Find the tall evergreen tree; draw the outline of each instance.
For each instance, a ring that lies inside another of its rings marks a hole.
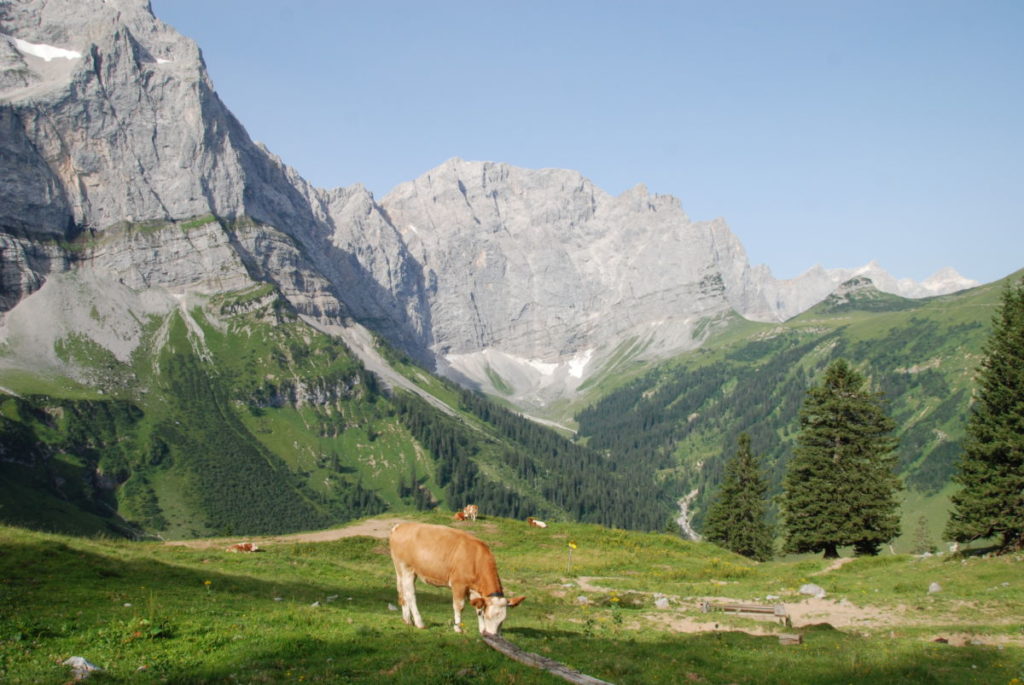
[[[963,488],[952,497],[953,508],[945,533],[951,539],[963,542],[1000,534],[1002,551],[1018,551],[1024,548],[1024,277],[1015,285],[1009,285],[1003,293],[1002,301],[993,321],[993,329],[985,348],[985,356],[979,369],[975,401],[966,426],[967,436],[958,472],[953,480]]]
[[[786,529],[786,550],[792,552],[823,552],[826,558],[838,557],[838,547],[853,545],[857,554],[876,554],[880,545],[899,534],[899,514],[896,493],[903,487],[894,473],[896,440],[890,436],[895,425],[884,411],[882,395],[865,389],[866,380],[844,360],[839,358],[827,367],[822,384],[809,389],[800,413],[801,428],[794,456],[785,475],[781,507]]]
[[[766,521],[767,501],[765,497],[767,485],[761,476],[756,460],[751,452],[749,435],[743,432],[738,439],[737,455],[727,463],[723,482],[714,502],[710,505],[704,528],[704,538],[739,554],[761,561],[768,561],[773,555],[773,529]]]

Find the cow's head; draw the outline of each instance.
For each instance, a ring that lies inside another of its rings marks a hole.
[[[497,593],[484,597],[476,597],[471,600],[471,604],[475,607],[478,619],[479,630],[481,634],[499,635],[500,628],[507,615],[507,610],[520,604],[526,598],[522,596],[509,599]]]

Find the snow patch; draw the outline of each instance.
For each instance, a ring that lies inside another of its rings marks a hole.
[[[570,395],[586,377],[590,365],[597,353],[594,349],[579,352],[571,358],[553,361],[517,356],[491,347],[478,352],[445,355],[439,369],[440,373],[456,379],[473,379],[486,391],[502,394],[521,407],[543,407],[556,398]]]
[[[38,57],[48,62],[54,59],[79,59],[83,56],[80,52],[61,48],[45,44],[37,44],[28,42],[18,38],[12,37],[15,47],[20,51],[25,54]]]
[[[575,357],[568,362],[569,372],[569,376],[576,378],[582,378],[584,370],[591,359],[594,352],[593,348],[592,348]]]

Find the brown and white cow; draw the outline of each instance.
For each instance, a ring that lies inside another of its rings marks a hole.
[[[416,577],[434,586],[450,587],[452,591],[455,632],[462,632],[461,613],[467,596],[476,610],[480,634],[496,635],[507,615],[507,610],[520,604],[526,597],[506,598],[497,571],[495,559],[487,544],[466,532],[440,525],[406,522],[393,526],[389,538],[390,553],[395,566],[399,601],[402,607],[403,620],[421,629],[425,626],[417,607],[415,589]]]
[[[478,505],[472,504],[468,504],[463,509],[463,513],[466,518],[475,521],[477,518],[479,511]]]
[[[250,542],[240,543],[234,544],[225,549],[230,552],[257,552],[261,551],[257,544]]]
[[[531,527],[546,528],[547,524],[543,521],[541,521],[532,517],[528,517],[526,520]]]

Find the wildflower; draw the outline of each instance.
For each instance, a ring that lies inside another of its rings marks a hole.
[[[568,547],[573,550],[577,549],[577,544],[573,541],[569,541],[568,543]]]

